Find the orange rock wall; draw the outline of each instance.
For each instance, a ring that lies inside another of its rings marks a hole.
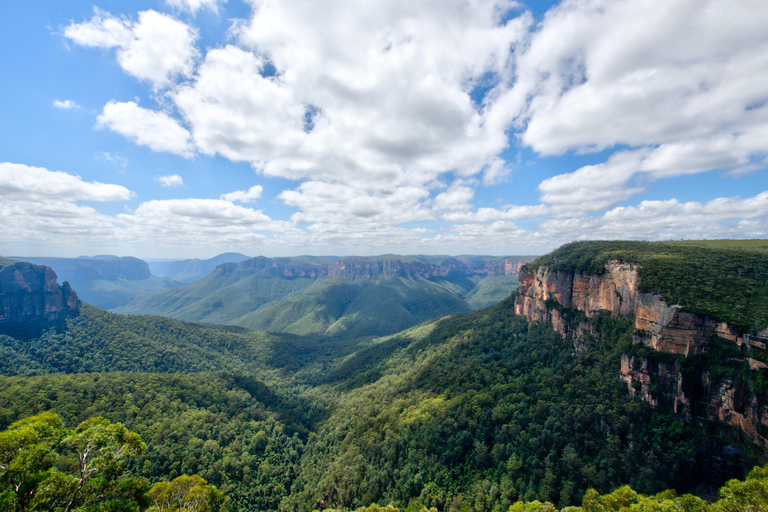
[[[613,261],[606,264],[605,273],[599,276],[582,273],[551,272],[545,267],[541,267],[534,273],[520,274],[520,284],[514,307],[515,313],[536,321],[551,322],[555,330],[565,337],[576,338],[591,329],[588,324],[580,324],[575,332],[570,332],[564,317],[568,313],[547,307],[546,300],[555,299],[562,307],[583,311],[589,319],[602,312],[609,312],[615,317],[634,317],[636,333],[634,342],[644,344],[660,352],[688,357],[703,353],[714,339],[720,338],[739,343],[743,342],[736,330],[725,323],[684,311],[679,305],[669,305],[658,295],[639,292],[639,274],[637,265]],[[755,400],[744,400],[745,390],[726,379],[719,382],[709,382],[707,371],[697,375],[696,382],[687,382],[677,365],[670,368],[661,363],[651,370],[645,360],[637,368],[634,359],[624,355],[621,364],[621,379],[627,383],[629,393],[657,406],[670,406],[678,414],[691,415],[694,388],[707,390],[707,409],[705,414],[708,419],[723,421],[740,428],[764,449],[768,451],[768,440],[759,434],[759,423],[768,424],[768,409],[759,407]],[[651,373],[655,375],[659,390],[656,394],[651,393]],[[752,370],[764,369],[765,364],[749,359]]]

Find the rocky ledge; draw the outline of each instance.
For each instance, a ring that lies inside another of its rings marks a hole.
[[[713,378],[708,368],[685,372],[680,369],[680,360],[707,354],[714,343],[748,344],[751,350],[762,351],[766,349],[764,342],[743,336],[725,322],[688,312],[678,305],[668,305],[661,296],[639,291],[640,278],[638,265],[610,260],[606,265],[602,276],[583,273],[553,272],[542,266],[534,272],[523,272],[514,306],[516,314],[538,321],[550,322],[561,335],[573,339],[578,349],[582,337],[591,333],[590,318],[607,311],[613,316],[634,319],[634,343],[646,345],[659,353],[681,356],[664,362],[632,357],[625,354],[622,358],[620,374],[630,393],[656,406],[672,407],[677,414],[722,421],[740,428],[768,453],[768,439],[762,435],[768,425],[768,407],[758,401],[749,390],[750,382],[727,375]],[[768,371],[768,365],[756,359],[744,358],[743,363],[748,365],[751,372]],[[584,312],[575,321],[569,310]]]
[[[49,267],[23,262],[17,262],[0,267],[0,333],[16,336],[34,335],[47,325],[61,319],[68,314],[77,311],[80,301],[68,282],[58,285],[56,273]]]

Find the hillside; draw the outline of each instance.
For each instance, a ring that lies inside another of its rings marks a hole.
[[[521,291],[491,307],[436,319],[387,337],[306,337],[192,323],[154,316],[124,316],[86,306],[32,340],[0,335],[0,426],[44,410],[54,410],[71,424],[93,415],[103,415],[139,433],[151,448],[131,466],[134,473],[156,480],[197,472],[230,496],[231,511],[270,510],[354,509],[383,503],[418,511],[422,505],[444,511],[504,512],[517,501],[549,501],[561,509],[586,500],[628,484],[639,493],[652,494],[670,488],[709,497],[731,477],[743,478],[753,465],[765,462],[768,452],[739,423],[697,412],[703,404],[692,394],[689,412],[670,403],[668,386],[692,378],[718,386],[730,379],[730,390],[741,390],[743,418],[754,397],[759,407],[768,402],[766,370],[752,368],[748,360],[762,361],[759,345],[709,340],[698,345],[709,349],[690,355],[660,352],[642,341],[654,339],[636,328],[637,315],[622,313],[628,304],[642,303],[641,268],[630,256],[643,253],[647,261],[672,259],[676,246],[602,242],[567,246],[523,269]],[[762,277],[761,249],[696,248],[702,261],[710,260],[707,250],[730,251],[715,268]],[[265,258],[226,273],[236,282],[237,273],[281,268]],[[669,269],[695,268],[695,255]],[[369,279],[400,282],[401,276],[380,274]],[[462,281],[444,280],[439,286],[460,286]],[[619,249],[627,255],[620,263],[615,257]],[[747,321],[761,318],[759,308]]]
[[[592,320],[604,314],[630,321],[634,329],[632,344],[623,350],[620,371],[628,392],[656,406],[667,408],[682,416],[725,422],[737,428],[768,452],[768,286],[768,241],[698,241],[694,242],[586,242],[569,244],[525,266],[522,272],[519,293],[515,301],[515,312],[533,320],[550,322],[558,332],[578,345],[589,339],[593,332]]]
[[[103,256],[71,258],[43,257],[16,257],[15,259],[49,267],[56,273],[60,281],[67,281],[78,293],[81,300],[104,309],[111,309],[127,303],[134,296],[181,285],[173,280],[152,275],[146,262],[137,258],[102,255]]]
[[[287,258],[257,258],[221,265],[203,279],[182,287],[140,296],[114,311],[126,314],[156,314],[189,321],[236,325],[248,328],[308,335],[341,335],[352,337],[391,334],[435,317],[485,307],[507,297],[517,285],[517,269],[528,257],[500,258],[476,256],[449,257],[433,256],[402,256],[386,255],[381,257],[336,259],[309,257]]]

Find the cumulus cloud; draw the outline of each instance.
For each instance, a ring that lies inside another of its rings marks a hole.
[[[253,0],[252,17],[233,24],[229,45],[214,47],[200,57],[195,49],[196,30],[168,15],[146,10],[135,20],[96,10],[90,22],[69,24],[64,35],[79,45],[117,49],[118,62],[129,73],[153,86],[162,110],[148,110],[132,102],[108,102],[97,123],[152,149],[189,157],[196,152],[250,163],[261,175],[299,181],[277,197],[296,211],[269,242],[277,244],[399,244],[476,244],[485,235],[495,243],[521,243],[526,236],[532,246],[550,248],[581,233],[591,237],[661,237],[764,232],[765,214],[746,215],[747,204],[760,213],[762,194],[750,199],[728,198],[701,203],[662,202],[637,201],[651,181],[718,170],[736,177],[768,166],[768,11],[761,0],[734,3],[721,0],[566,0],[551,9],[539,23],[508,0],[448,0],[365,2],[338,0],[296,2]],[[211,199],[176,203],[148,203],[119,219],[128,228],[139,226],[160,234],[164,227],[152,224],[148,213],[171,215],[179,232],[197,217],[178,212],[209,211],[207,233],[257,238],[256,229],[274,229],[275,220],[255,220],[264,213],[234,204],[256,201],[264,191],[259,185]],[[513,142],[546,156],[609,150],[591,165],[563,169],[538,183],[538,194],[498,208],[476,208],[475,187],[501,184],[511,172],[530,172],[503,159]],[[172,8],[193,13],[221,5],[213,0],[166,0]],[[233,220],[234,232],[216,224],[214,211]]]
[[[140,12],[138,21],[133,21],[125,17],[119,18],[94,7],[94,16],[88,22],[72,23],[64,28],[64,36],[81,46],[108,48],[117,47],[117,59],[122,68],[129,74],[158,88],[170,86],[174,78],[191,76],[198,53],[194,45],[198,35],[193,28],[168,15],[151,10]]]
[[[764,138],[768,113],[766,84],[768,80],[768,39],[763,28],[768,20],[768,11],[760,0],[750,0],[736,4],[719,0],[692,0],[633,2],[606,0],[566,1],[549,11],[518,58],[514,86],[500,94],[493,115],[517,120],[523,142],[542,154],[559,154],[569,150],[588,151],[625,145],[654,151],[639,163],[638,171],[653,171],[654,178],[719,169],[737,169],[747,164],[751,158],[768,153],[768,139]],[[625,167],[612,167],[620,176],[612,179],[621,180],[627,171]]]
[[[504,22],[502,17],[515,3],[483,0],[470,4],[455,1],[416,3],[403,1],[375,3],[324,1],[308,3],[256,1],[253,18],[239,29],[239,45],[209,50],[194,82],[185,86],[174,96],[177,105],[192,129],[196,144],[207,154],[219,154],[234,160],[248,161],[267,176],[342,182],[364,174],[368,179],[399,184],[424,184],[446,170],[468,175],[480,172],[507,143],[503,127],[491,130],[484,125],[482,105],[473,103],[470,94],[483,78],[503,73],[509,57],[509,48],[522,37],[524,23],[518,20]],[[501,169],[495,164],[492,174]]]
[[[224,3],[227,1],[225,0],[166,0],[166,3],[170,6],[179,10],[183,10],[188,11],[194,14],[202,8],[208,8],[215,12],[218,12],[219,3]]]
[[[57,100],[53,100],[53,104],[56,108],[68,110],[71,109],[77,109],[81,108],[80,105],[73,101],[69,100],[63,100],[65,101]]]
[[[471,211],[449,212],[442,215],[442,218],[450,222],[459,223],[469,223],[488,222],[506,220],[515,220],[530,219],[542,216],[548,213],[550,209],[545,205],[516,205],[510,206],[505,209],[487,208],[480,208],[475,211]]]
[[[177,174],[172,174],[174,175],[156,176],[154,179],[159,182],[161,186],[170,188],[181,187],[184,185],[183,180],[181,176]]]
[[[209,155],[220,154],[231,160],[261,163],[298,151],[305,135],[303,130],[305,108],[278,79],[261,76],[261,71],[265,63],[263,59],[253,53],[229,45],[223,48],[210,50],[200,67],[196,81],[181,88],[175,96],[175,102],[192,129],[195,142],[202,152]]]
[[[715,199],[706,203],[694,202],[681,202],[675,199],[660,201],[642,201],[636,206],[618,207],[596,216],[562,219],[548,219],[539,226],[541,232],[554,240],[580,233],[587,239],[652,239],[762,237],[768,236],[768,192],[763,192],[755,196],[744,199],[737,197]]]
[[[84,181],[80,177],[60,171],[50,171],[44,168],[6,162],[0,164],[0,224],[3,228],[3,242],[11,247],[25,247],[32,243],[41,243],[50,247],[59,244],[76,245],[80,242],[111,238],[116,235],[116,231],[108,216],[101,214],[94,207],[76,204],[81,201],[97,202],[129,200],[134,194],[126,188],[118,185]]]
[[[192,157],[192,149],[189,132],[174,119],[165,113],[150,110],[140,107],[134,102],[119,102],[111,101],[104,106],[102,113],[97,118],[98,126],[106,127],[131,139],[137,144],[146,146],[155,151],[167,151],[185,157]]]
[[[297,189],[284,191],[278,197],[287,204],[299,208],[300,212],[293,214],[291,220],[297,224],[314,223],[323,225],[324,229],[365,231],[377,225],[393,225],[422,220],[430,220],[434,218],[429,209],[425,207],[424,202],[430,196],[427,187],[404,186],[392,188],[368,183],[354,183],[348,184],[308,181],[301,184]]]
[[[263,191],[263,187],[259,185],[255,185],[246,190],[241,190],[221,195],[219,198],[226,201],[246,203],[253,202],[257,199],[260,198]]]
[[[4,200],[46,201],[51,200],[59,200],[72,202],[79,201],[93,201],[97,202],[127,200],[133,196],[132,192],[124,187],[117,185],[83,181],[80,177],[59,171],[50,171],[44,168],[28,166],[27,165],[5,162],[0,164],[0,194]]]

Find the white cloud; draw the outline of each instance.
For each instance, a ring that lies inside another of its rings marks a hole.
[[[638,171],[640,167],[643,155],[642,151],[617,152],[605,163],[585,166],[573,172],[556,176],[542,181],[538,187],[541,193],[541,200],[556,207],[570,211],[592,211],[601,210],[614,206],[618,201],[626,199],[637,193],[641,192],[643,188],[627,186],[629,182]]]
[[[181,176],[177,174],[172,174],[174,175],[156,176],[154,179],[160,183],[164,187],[180,187],[184,185],[183,180]]]
[[[5,162],[0,164],[0,224],[3,230],[3,243],[10,247],[26,247],[33,243],[53,247],[59,245],[76,246],[81,242],[110,239],[116,235],[116,231],[108,216],[102,214],[92,207],[75,204],[80,201],[104,202],[129,200],[134,194],[127,188],[117,185],[83,181],[80,177],[59,171],[50,171],[43,168]]]
[[[466,184],[460,180],[457,180],[444,192],[437,195],[434,200],[434,208],[439,210],[466,211],[472,208],[471,202],[474,197],[474,188]]]
[[[220,3],[225,3],[227,0],[166,0],[167,4],[175,9],[188,11],[194,14],[202,8],[208,8],[215,12],[218,12],[218,7]]]
[[[96,9],[91,21],[80,23],[72,23],[64,28],[64,35],[79,45],[84,46],[108,48],[117,47],[117,59],[122,68],[128,73],[137,78],[148,82],[156,88],[168,87],[176,77],[186,77],[192,74],[198,53],[194,45],[198,36],[193,28],[168,15],[151,10],[140,12],[137,23],[125,18],[117,18],[102,10]]]
[[[420,185],[432,180],[441,172],[454,171],[467,176],[480,172],[508,142],[502,126],[490,131],[483,122],[482,106],[473,104],[469,94],[483,78],[505,73],[510,47],[522,37],[524,24],[519,19],[503,24],[500,17],[516,4],[504,1],[483,0],[470,4],[454,1],[417,3],[403,1],[374,3],[320,1],[311,3],[255,2],[253,18],[239,32],[240,47],[230,46],[209,51],[194,82],[181,88],[174,100],[192,129],[196,144],[207,154],[220,154],[230,159],[252,162],[264,175],[328,181],[346,181],[364,176],[368,179],[400,185]],[[277,76],[262,77],[267,64],[275,66]],[[497,162],[489,168],[489,178],[500,173],[502,167]]]
[[[278,80],[262,77],[260,71],[265,63],[260,57],[228,44],[225,48],[210,50],[200,67],[196,81],[181,88],[175,96],[176,103],[185,118],[191,126],[195,142],[202,152],[209,155],[220,154],[231,160],[255,162],[263,162],[298,151],[304,137],[303,127],[305,107]]]
[[[574,218],[548,219],[538,226],[541,233],[555,240],[579,234],[586,239],[652,239],[705,238],[742,238],[752,236],[765,237],[768,233],[768,191],[749,198],[718,198],[705,203],[693,202],[680,202],[674,199],[662,201],[642,201],[637,206],[617,207],[598,216]]]
[[[766,128],[768,121],[768,33],[763,29],[768,21],[768,8],[764,2],[752,0],[734,3],[721,0],[651,0],[640,2],[609,0],[566,1],[549,11],[541,25],[531,35],[529,45],[517,56],[514,86],[500,93],[488,117],[500,123],[515,119],[521,131],[521,141],[542,154],[558,154],[569,150],[584,151],[599,150],[623,145],[648,151],[635,170],[649,172],[651,179],[718,169],[743,170],[756,157],[763,158],[768,151]],[[629,178],[630,169],[608,162],[602,166],[570,173],[568,178],[549,180],[540,187],[546,194],[556,183],[576,185],[577,178],[602,174],[612,187]],[[605,197],[597,199],[603,207],[638,190],[615,189]]]
[[[314,223],[326,226],[322,229],[363,231],[410,222],[434,219],[433,214],[422,204],[429,196],[428,188],[408,186],[392,188],[369,184],[355,183],[351,184],[329,183],[317,181],[309,181],[301,184],[297,189],[284,191],[278,197],[288,205],[300,208],[301,212],[295,213],[290,219],[295,223]]]
[[[56,200],[73,202],[78,201],[94,201],[98,202],[128,200],[134,195],[131,191],[122,186],[97,182],[85,182],[78,176],[59,171],[50,171],[43,168],[5,162],[0,164],[0,196],[6,201],[44,201]]]
[[[107,12],[94,7],[94,15],[89,22],[81,23],[72,23],[64,28],[64,36],[82,46],[107,48],[118,47],[126,47],[131,43],[133,23],[128,19],[115,17]]]
[[[480,208],[476,211],[472,212],[449,212],[442,215],[442,218],[450,222],[459,223],[470,223],[485,222],[505,220],[516,220],[529,219],[539,217],[549,213],[549,208],[545,205],[516,205],[510,206],[505,209],[487,208]]]
[[[57,108],[68,110],[71,109],[77,109],[82,108],[76,102],[69,100],[63,100],[65,101],[58,100],[54,100],[53,105]]]
[[[246,190],[241,190],[221,195],[220,199],[232,202],[237,202],[246,203],[253,202],[257,199],[260,198],[263,191],[263,187],[259,185],[255,185]]]
[[[155,151],[167,151],[185,157],[192,157],[192,149],[189,132],[176,121],[164,112],[158,112],[142,108],[133,102],[120,102],[110,101],[104,107],[97,120],[99,126],[104,126],[122,135],[131,139],[137,144],[146,146]]]
[[[109,162],[119,169],[125,169],[128,164],[128,159],[121,155],[108,152],[103,152],[96,155],[96,159],[103,159]]]

